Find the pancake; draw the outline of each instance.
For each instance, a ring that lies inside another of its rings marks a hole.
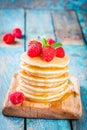
[[[30,91],[27,91],[23,89],[24,90],[20,89],[20,87],[18,87],[17,90],[23,92],[25,94],[26,98],[27,98],[32,101],[40,102],[44,102],[55,101],[57,98],[57,100],[64,96],[66,92],[67,94],[70,90],[69,91],[69,87],[65,87],[67,88],[62,91],[63,92],[57,93],[57,91],[55,95],[55,93],[50,94],[52,95],[48,94],[40,95],[30,94]]]
[[[55,78],[45,78],[33,76],[32,74],[25,72],[27,71],[21,70],[19,73],[20,76],[25,78],[30,81],[31,81],[35,82],[33,81],[38,82],[46,82],[50,83],[53,82],[64,81],[68,79],[69,78],[69,74],[67,73],[66,73],[59,77],[59,76]]]
[[[25,83],[26,82],[21,82],[20,85],[22,88],[26,88],[27,90],[32,91],[36,93],[36,92],[43,93],[53,92],[58,91],[56,92],[63,90],[61,89],[65,89],[63,88],[67,85],[67,81],[64,82],[64,83],[58,86],[50,87],[48,88],[44,86],[43,87],[33,86],[30,85]]]
[[[59,76],[69,71],[68,68],[68,66],[67,66],[63,68],[57,68],[53,67],[55,68],[51,67],[49,68],[45,68],[41,67],[43,68],[39,67],[33,66],[26,64],[28,63],[23,62],[23,64],[22,62],[20,66],[21,68],[22,69],[32,74],[33,75],[41,77],[46,77],[50,78],[57,77],[59,74]],[[51,71],[50,72],[50,70],[51,70]]]
[[[31,101],[40,102],[50,102],[54,101],[59,100],[65,95],[67,95],[67,93],[71,93],[71,89],[72,90],[74,89],[68,84],[68,80],[70,77],[68,71],[69,71],[68,67],[69,59],[67,55],[64,56],[64,58],[53,57],[55,58],[52,61],[48,62],[44,61],[41,56],[32,58],[28,57],[26,52],[22,54],[21,59],[20,69],[18,73],[18,79],[19,83],[18,84],[17,91],[19,91],[23,92],[26,98]]]
[[[27,87],[21,86],[21,87],[19,85],[17,89],[19,88],[20,90],[23,90],[25,92],[35,96],[42,96],[42,97],[47,97],[47,96],[55,95],[58,94],[64,91],[68,88],[68,86],[66,86],[58,90],[57,90],[59,88],[57,87],[57,89],[55,91],[52,92],[52,91],[49,91],[49,92],[44,92],[44,91],[43,92],[40,92],[40,91],[32,91],[32,90],[30,90],[30,88],[26,88]],[[57,90],[57,91],[56,91]]]
[[[56,83],[52,82],[54,83],[51,82],[50,84],[47,82],[34,82],[30,81],[27,79],[23,77],[21,77],[20,75],[18,76],[19,82],[20,84],[24,82],[26,84],[40,88],[42,87],[47,88],[55,86],[58,86],[64,83],[66,81],[54,82]]]
[[[24,62],[30,65],[38,67],[44,67],[42,68],[47,67],[45,68],[51,67],[55,67],[62,68],[68,65],[69,61],[70,61],[68,56],[66,55],[65,54],[64,58],[53,57],[55,58],[51,61],[49,62],[44,61],[42,58],[43,57],[38,56],[40,57],[36,57],[32,58],[27,55],[26,52],[24,52],[21,57],[22,62]]]

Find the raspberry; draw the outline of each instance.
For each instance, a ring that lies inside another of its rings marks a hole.
[[[24,94],[21,92],[16,91],[14,92],[9,93],[9,100],[12,102],[10,103],[17,104],[22,103],[25,99]]]
[[[29,42],[28,45],[29,47],[31,44],[35,44],[41,47],[42,47],[42,46],[41,42],[34,40],[33,40]]]
[[[6,44],[10,44],[14,43],[15,39],[13,35],[9,33],[7,33],[3,36],[3,40]]]
[[[56,49],[56,56],[62,58],[65,56],[65,53],[63,48],[61,47],[60,47]]]
[[[52,60],[54,58],[55,54],[55,50],[52,46],[49,46],[42,48],[42,56],[44,60],[48,62]]]
[[[40,55],[41,53],[42,48],[36,44],[33,44],[29,45],[27,53],[28,56],[32,57],[36,57]]]
[[[13,36],[17,38],[21,38],[22,36],[22,32],[20,28],[15,28],[14,30],[13,28],[12,34],[13,32]]]
[[[48,38],[47,41],[51,46],[53,44],[57,42],[51,38]]]

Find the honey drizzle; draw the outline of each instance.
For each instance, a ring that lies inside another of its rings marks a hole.
[[[51,108],[61,108],[62,106],[62,102],[67,99],[67,98],[73,94],[75,93],[73,92],[69,92],[65,94],[61,99],[51,102],[50,105]]]

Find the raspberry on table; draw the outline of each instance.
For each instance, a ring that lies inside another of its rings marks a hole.
[[[32,44],[28,46],[28,48],[27,55],[31,57],[35,57],[40,56],[42,49],[42,47],[36,44]]]
[[[51,46],[53,44],[57,42],[53,39],[52,38],[48,38],[47,41]]]
[[[8,97],[11,103],[16,104],[22,103],[25,99],[25,97],[23,93],[21,92],[16,91],[14,92],[9,93],[9,97]]]
[[[53,60],[53,59],[55,55],[55,49],[51,46],[46,46],[48,47],[43,47],[42,50],[42,56],[44,60],[48,62],[52,60]]]
[[[63,48],[61,47],[60,47],[56,49],[56,56],[60,58],[63,58],[65,56],[65,52]]]
[[[15,39],[13,35],[9,33],[7,33],[3,36],[3,40],[6,44],[10,44],[14,43]]]
[[[22,32],[20,28],[16,28],[14,29],[13,29],[12,33],[14,37],[19,38],[23,37],[22,36]]]

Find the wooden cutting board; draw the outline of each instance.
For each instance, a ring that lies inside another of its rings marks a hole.
[[[39,118],[56,119],[77,119],[81,117],[82,113],[82,108],[80,96],[80,90],[79,86],[78,81],[76,78],[72,77],[71,78],[70,80],[72,81],[74,87],[73,87],[78,94],[74,93],[64,99],[65,100],[59,101],[48,103],[37,103],[30,101],[26,101],[26,100],[21,104],[17,105],[13,105],[9,100],[7,94],[6,100],[4,104],[3,109],[2,111],[4,115],[11,116],[23,117],[28,118]],[[15,73],[12,79],[11,85],[9,91],[9,92],[14,91],[16,91],[16,89],[18,85],[18,77],[17,79],[18,74],[16,73]]]

